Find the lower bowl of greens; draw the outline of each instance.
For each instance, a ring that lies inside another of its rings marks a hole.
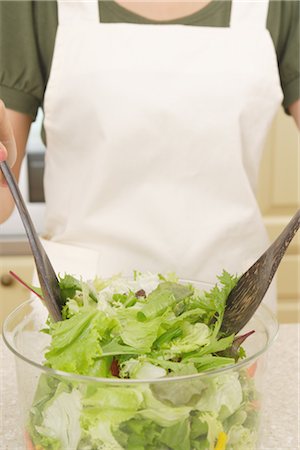
[[[220,331],[226,298],[238,279],[223,271],[215,287],[200,282],[179,280],[173,275],[166,276],[135,272],[133,277],[114,276],[110,279],[85,281],[66,275],[60,278],[60,287],[65,303],[62,321],[54,323],[47,316],[47,310],[35,299],[25,302],[6,319],[3,331],[4,342],[15,355],[19,387],[20,407],[23,413],[26,447],[29,450],[249,450],[257,448],[260,432],[260,416],[267,351],[277,332],[277,321],[266,306],[262,305],[239,336],[223,336]]]

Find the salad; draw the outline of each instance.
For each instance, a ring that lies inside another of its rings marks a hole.
[[[223,336],[220,330],[227,297],[239,278],[224,272],[211,290],[202,291],[196,283],[183,283],[173,274],[166,275],[135,272],[131,280],[118,275],[104,280],[83,281],[68,275],[59,278],[61,292],[65,303],[62,312],[63,320],[54,323],[49,318],[42,332],[48,334],[51,339],[44,356],[44,366],[70,374],[45,372],[40,376],[29,416],[26,433],[29,449],[43,450],[252,450],[256,446],[259,400],[252,377],[256,367],[235,369],[235,363],[246,356],[240,343],[247,337]],[[212,374],[214,369],[223,369]]]

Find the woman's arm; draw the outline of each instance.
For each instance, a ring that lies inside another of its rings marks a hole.
[[[298,99],[298,100],[289,106],[289,111],[293,117],[299,129],[300,129],[300,99]]]
[[[6,109],[2,101],[0,99],[0,160],[7,160],[17,180],[19,179],[21,165],[25,152],[26,145],[31,124],[32,118],[25,114]],[[11,214],[14,208],[14,202],[8,189],[3,183],[3,176],[0,170],[0,223],[3,223]]]

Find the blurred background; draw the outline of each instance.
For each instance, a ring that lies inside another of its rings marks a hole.
[[[266,143],[262,161],[259,180],[258,199],[271,240],[276,238],[295,212],[300,206],[300,153],[299,134],[293,120],[280,109],[274,121]],[[28,291],[24,288],[10,275],[8,271],[13,271],[26,281],[30,283],[34,264],[21,221],[16,210],[11,218],[4,224],[0,225],[0,324],[1,328],[4,319],[13,309],[29,297]],[[20,187],[38,232],[42,230],[45,206],[42,180],[43,176],[44,158],[45,149],[40,137],[42,118],[41,111],[32,127],[27,147],[27,156],[22,168],[20,183]],[[300,322],[300,233],[298,233],[291,244],[279,268],[277,278],[278,300],[278,315],[280,323],[287,323]]]
[[[271,129],[266,144],[261,166],[258,193],[258,199],[269,235],[272,241],[277,237],[293,215],[300,207],[300,151],[299,132],[292,118],[286,115],[280,107]],[[278,297],[278,316],[281,323],[287,323],[300,322],[300,232],[298,232],[289,247],[278,269],[277,281]]]

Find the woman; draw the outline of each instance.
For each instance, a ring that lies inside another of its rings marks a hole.
[[[116,272],[130,273],[133,269],[156,271],[175,271],[181,278],[191,278],[214,282],[223,269],[241,274],[269,244],[255,196],[258,167],[265,137],[280,102],[299,124],[299,41],[299,2],[286,2],[202,1],[192,2],[106,2],[90,1],[64,2],[2,2],[3,61],[0,72],[1,96],[9,110],[1,112],[1,159],[8,159],[18,175],[31,122],[39,105],[43,106],[47,148],[45,178],[45,192],[47,207],[46,225],[43,242],[57,270],[93,275],[97,273],[106,276]],[[2,221],[8,216],[13,206],[6,189],[1,189]],[[13,133],[16,141],[16,151],[13,144]]]

